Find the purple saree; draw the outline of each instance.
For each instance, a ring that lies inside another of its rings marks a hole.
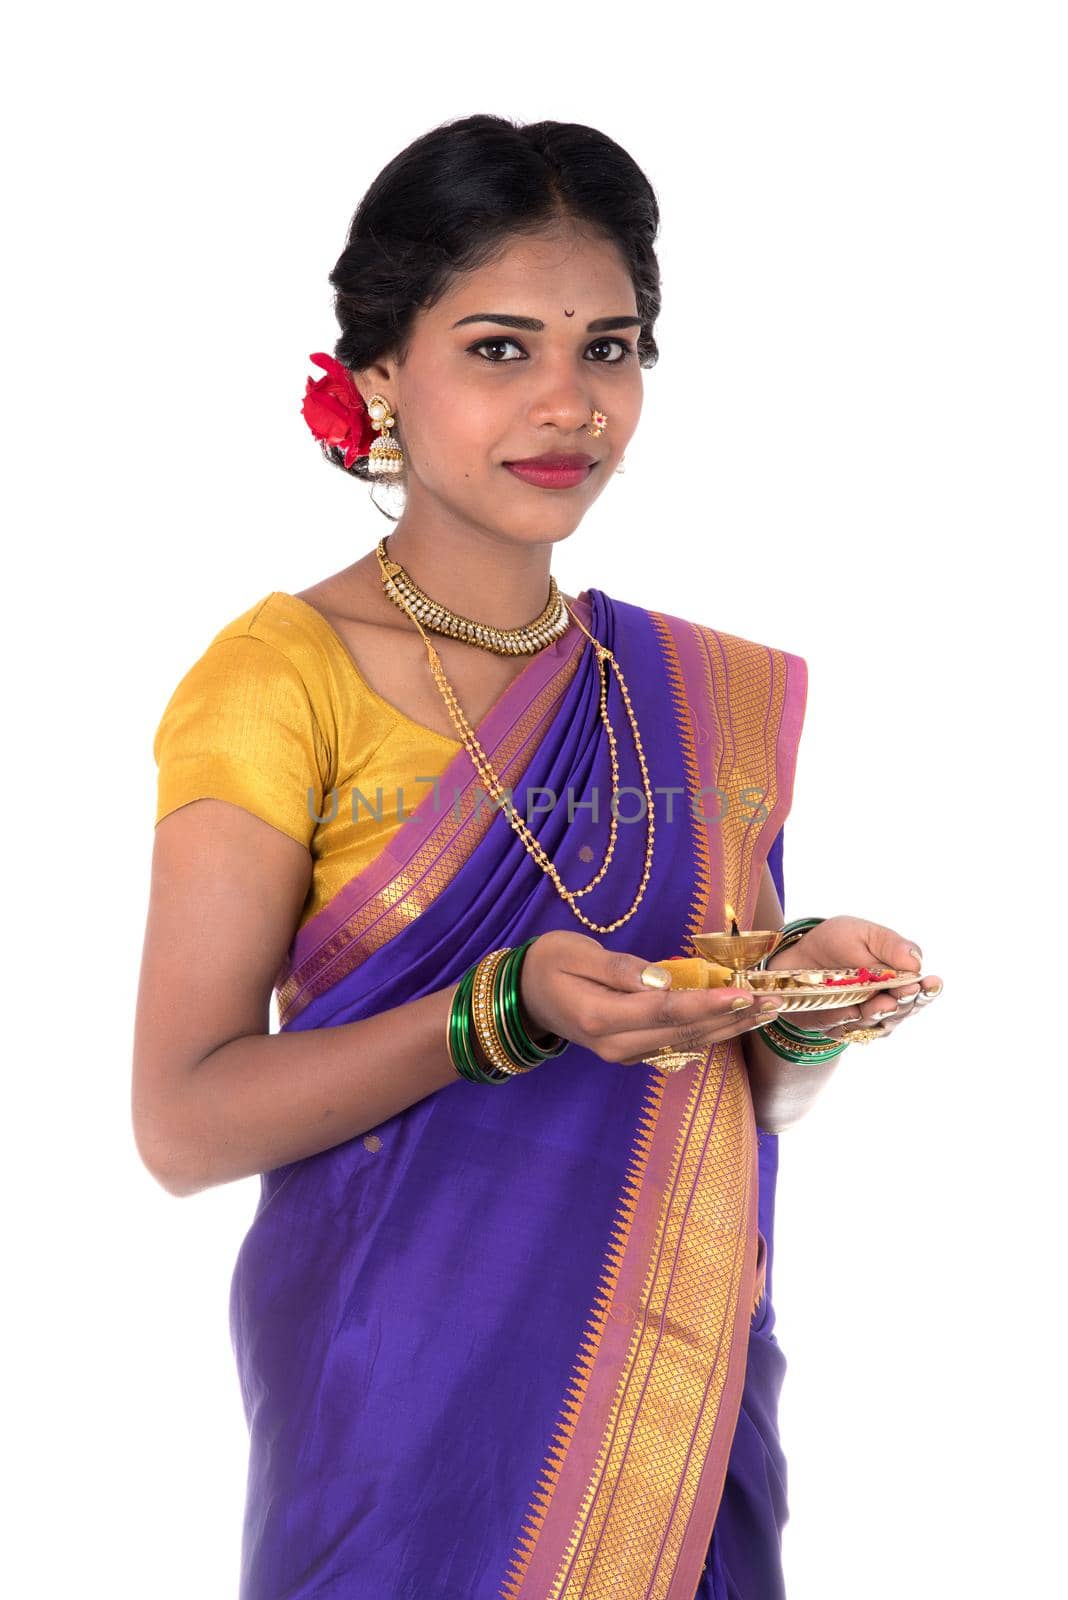
[[[504,1085],[451,1084],[356,1139],[262,1175],[259,1204],[238,1256],[231,1289],[231,1330],[251,1435],[240,1600],[617,1600],[773,1600],[782,1593],[780,1534],[788,1512],[775,1413],[785,1362],[775,1338],[769,1293],[777,1139],[758,1133],[739,1041],[674,1074],[605,1062],[579,1046]],[[802,658],[588,591],[578,601],[580,617],[620,660],[641,731],[656,802],[653,871],[638,912],[601,942],[652,959],[686,952],[688,933],[722,925],[725,900],[749,927],[766,859],[782,896],[781,829],[789,809],[807,682]],[[276,980],[282,1028],[339,1026],[455,983],[481,954],[557,927],[587,933],[478,784],[466,751],[459,752],[390,845],[300,931]],[[529,662],[477,728],[480,741],[567,886],[580,888],[596,874],[607,841],[612,783],[594,650],[576,626]],[[645,839],[640,776],[615,677],[608,685],[623,786],[615,857],[606,878],[578,903],[598,923],[623,915],[639,882]]]

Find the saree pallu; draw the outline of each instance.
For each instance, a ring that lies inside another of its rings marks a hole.
[[[229,1316],[250,1438],[240,1600],[693,1600],[694,1595],[771,1600],[781,1592],[780,1537],[787,1507],[775,1412],[785,1361],[771,1331],[770,1274],[777,1139],[758,1133],[740,1041],[734,1038],[676,1074],[604,1061],[580,1045],[503,1085],[450,1084],[358,1137],[262,1175],[260,1200],[234,1267]],[[789,808],[807,686],[802,658],[588,590],[575,609],[621,663],[641,733],[656,806],[652,872],[639,910],[599,943],[653,959],[687,952],[689,933],[723,925],[725,902],[751,927],[763,865],[769,860],[782,896],[782,825]],[[486,952],[559,927],[588,934],[479,783],[466,751],[459,751],[385,850],[300,930],[275,981],[281,1028],[341,1026],[451,985]],[[612,782],[608,743],[599,715],[600,669],[586,636],[575,626],[526,665],[476,729],[481,744],[567,886],[581,889],[598,871],[610,833]],[[639,883],[646,844],[641,778],[615,676],[607,693],[621,763],[616,852],[606,877],[577,903],[598,924],[623,916]]]

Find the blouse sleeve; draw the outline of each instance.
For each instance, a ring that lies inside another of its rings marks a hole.
[[[158,800],[155,821],[197,798],[218,798],[234,803],[308,846],[323,815],[324,793],[328,790],[326,748],[304,679],[290,658],[274,644],[247,633],[216,639],[180,681],[166,707],[155,734],[153,752],[158,768]]]

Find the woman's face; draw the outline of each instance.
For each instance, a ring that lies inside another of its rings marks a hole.
[[[552,542],[569,536],[608,482],[637,427],[644,386],[636,352],[639,323],[633,285],[616,247],[605,241],[570,231],[511,243],[496,263],[461,276],[435,306],[418,314],[404,365],[388,361],[354,375],[365,400],[378,389],[390,400],[406,462],[404,523],[455,521],[516,542]],[[597,459],[587,476],[574,487],[544,487],[518,477],[504,465],[548,452],[580,452]],[[606,414],[608,424],[598,438],[588,431],[594,409]],[[506,317],[538,326],[504,326]]]

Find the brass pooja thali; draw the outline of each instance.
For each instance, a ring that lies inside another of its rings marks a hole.
[[[760,993],[773,993],[784,1002],[783,1012],[822,1009],[860,1003],[882,990],[887,990],[917,982],[919,973],[900,973],[888,968],[881,969],[878,981],[861,981],[860,974],[864,969],[791,969],[737,973],[731,980],[734,987],[749,987]]]
[[[758,930],[750,932],[709,932],[691,935],[691,942],[698,954],[694,957],[669,959],[660,963],[673,972],[673,983],[680,987],[733,987],[773,994],[784,1002],[782,1012],[816,1010],[861,1003],[880,991],[917,983],[920,973],[902,972],[887,967],[834,969],[788,968],[768,970],[756,967],[758,962],[774,953],[782,934],[773,930]]]

